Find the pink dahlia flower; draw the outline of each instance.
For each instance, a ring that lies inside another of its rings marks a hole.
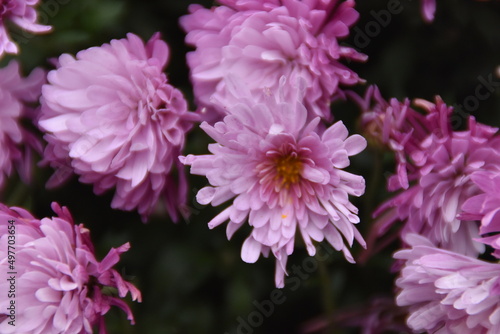
[[[496,263],[490,263],[438,248],[428,240],[421,236],[410,234],[405,241],[412,247],[395,253],[394,257],[407,262],[395,284],[400,290],[397,298],[397,305],[409,307],[408,326],[418,333],[425,331],[429,333],[447,333],[462,334],[466,333],[483,334],[493,334],[500,333],[500,265]]]
[[[342,122],[337,122],[321,134],[317,132],[319,117],[307,123],[307,109],[300,103],[302,95],[298,95],[292,100],[285,98],[283,94],[266,96],[264,102],[257,104],[251,96],[242,94],[237,105],[227,106],[228,116],[213,126],[203,122],[201,128],[218,143],[209,145],[210,155],[180,157],[183,163],[191,166],[191,173],[206,176],[211,185],[200,190],[197,195],[198,203],[216,206],[232,199],[232,203],[221,213],[209,222],[209,227],[213,228],[229,220],[227,227],[228,238],[247,221],[254,228],[242,246],[241,257],[245,262],[254,263],[262,253],[266,257],[271,250],[277,260],[275,281],[277,287],[283,287],[287,257],[293,252],[295,236],[299,231],[310,255],[315,255],[315,248],[311,240],[320,241],[326,239],[337,250],[342,251],[349,261],[354,262],[343,238],[350,246],[355,239],[364,246],[364,241],[354,225],[359,222],[356,208],[349,200],[349,195],[359,196],[363,194],[365,186],[364,178],[342,170],[349,165],[349,157],[362,151],[366,145],[365,139],[358,135],[348,136],[348,131]],[[241,86],[234,86],[231,91],[242,90]],[[283,77],[280,86],[286,85]]]
[[[498,170],[500,158],[500,141],[494,135],[498,129],[477,123],[472,116],[469,120],[468,130],[453,131],[451,127],[451,118],[452,108],[445,105],[438,96],[435,104],[424,100],[416,100],[415,104],[423,109],[427,114],[422,114],[411,108],[408,100],[401,104],[393,98],[389,103],[380,98],[378,90],[368,92],[373,95],[375,105],[372,109],[369,105],[370,95],[363,103],[368,117],[378,124],[376,128],[380,130],[382,140],[396,153],[397,165],[397,174],[389,178],[388,187],[390,191],[403,190],[398,194],[387,201],[375,212],[375,216],[385,213],[379,218],[376,230],[378,236],[384,233],[397,219],[405,222],[401,235],[413,232],[426,236],[434,243],[440,247],[475,257],[484,250],[484,246],[473,239],[478,237],[478,225],[474,222],[457,219],[462,204],[469,198],[479,193],[479,189],[471,179],[472,173],[482,170]]]
[[[225,112],[220,106],[213,105],[212,97],[215,93],[219,100],[227,96],[226,79],[228,75],[237,76],[248,87],[259,95],[263,89],[277,91],[280,77],[284,75],[291,83],[301,76],[307,83],[307,91],[303,102],[312,117],[321,116],[331,121],[330,104],[333,97],[344,97],[340,85],[353,85],[361,81],[359,76],[339,61],[344,60],[364,61],[367,57],[358,53],[352,48],[339,45],[339,39],[348,36],[350,28],[360,15],[354,9],[354,1],[327,0],[323,1],[311,0],[302,1],[296,0],[285,1],[273,0],[219,0],[223,6],[206,9],[198,5],[190,5],[190,14],[181,18],[180,23],[187,32],[186,42],[196,47],[195,51],[188,54],[187,59],[191,72],[191,77],[197,102],[200,107],[206,107],[212,119],[217,115],[210,112],[216,109],[224,116]],[[288,97],[292,97],[293,92],[287,92]]]
[[[31,165],[31,147],[40,153],[42,149],[40,141],[34,135],[22,128],[20,123],[22,118],[27,117],[32,117],[33,110],[27,105],[37,101],[41,94],[41,88],[45,80],[45,72],[40,69],[36,69],[26,78],[21,77],[17,61],[11,61],[8,66],[0,70],[0,189],[2,188],[7,177],[11,176],[14,166],[25,181],[29,181]]]
[[[112,268],[119,260],[120,254],[130,249],[127,243],[116,249],[112,249],[102,261],[96,260],[89,232],[82,224],[75,225],[69,211],[53,202],[52,207],[58,217],[36,219],[28,212],[19,208],[8,208],[0,203],[0,265],[7,278],[3,277],[0,281],[0,289],[3,295],[0,301],[0,332],[6,334],[76,334],[93,333],[93,328],[99,328],[99,333],[106,333],[103,316],[108,312],[111,306],[117,306],[124,310],[133,325],[134,320],[131,310],[125,302],[119,298],[103,292],[103,287],[116,289],[119,297],[125,297],[129,292],[134,300],[141,301],[141,294],[131,283],[124,281],[118,272]],[[15,318],[11,317],[10,308],[15,307]],[[11,289],[14,295],[7,296]]]
[[[80,176],[80,182],[93,184],[95,193],[101,194],[112,188],[117,188],[112,203],[113,208],[128,210],[137,209],[145,221],[162,194],[167,198],[167,208],[174,221],[178,218],[176,208],[182,208],[186,200],[187,184],[182,167],[178,171],[179,175],[173,176],[172,170],[183,147],[186,133],[196,118],[195,114],[187,111],[187,103],[180,91],[169,84],[163,71],[168,61],[169,53],[167,44],[156,33],[146,44],[134,34],[128,34],[126,39],[114,40],[107,44],[81,51],[74,57],[67,54],[60,55],[58,68],[47,75],[49,83],[42,88],[42,109],[38,125],[46,133],[45,138],[48,143],[45,153],[44,162],[62,170],[54,174],[48,185],[52,186],[61,182],[68,175],[67,168]]]
[[[11,22],[25,30],[34,33],[39,33],[48,32],[52,28],[49,26],[37,24],[37,13],[34,7],[39,3],[39,0],[0,0],[0,58],[4,53],[17,54],[18,52],[18,47],[11,39],[6,28],[6,23]]]
[[[462,205],[463,212],[460,216],[461,219],[481,220],[481,223],[479,231],[481,235],[488,235],[480,240],[494,248],[493,255],[500,259],[500,195],[498,190],[500,189],[500,175],[498,170],[494,172],[476,172],[471,176],[472,180],[481,190],[480,194],[470,198]]]

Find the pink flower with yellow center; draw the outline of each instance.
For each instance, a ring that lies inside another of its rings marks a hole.
[[[246,222],[254,228],[244,243],[240,255],[245,262],[254,263],[262,253],[266,257],[271,251],[277,260],[275,282],[277,287],[283,287],[287,258],[293,252],[296,233],[300,233],[310,255],[316,254],[312,240],[320,242],[326,239],[335,249],[343,252],[349,261],[354,262],[347,245],[352,246],[354,238],[364,246],[364,240],[354,225],[358,223],[357,209],[349,200],[349,195],[359,196],[363,194],[365,186],[363,177],[342,170],[349,165],[349,157],[365,149],[366,141],[359,135],[348,136],[348,131],[342,122],[338,122],[322,132],[318,126],[320,117],[307,121],[308,111],[301,102],[303,89],[291,100],[285,99],[283,95],[266,95],[261,103],[256,102],[251,94],[242,92],[242,86],[229,83],[232,93],[239,97],[237,104],[226,106],[229,115],[213,126],[203,122],[201,128],[218,143],[208,145],[212,154],[181,157],[183,163],[191,166],[191,174],[206,175],[211,185],[200,190],[197,195],[198,203],[216,206],[232,200],[228,207],[209,222],[209,227],[213,228],[229,220],[227,227],[228,239]],[[281,86],[286,84],[282,77]]]

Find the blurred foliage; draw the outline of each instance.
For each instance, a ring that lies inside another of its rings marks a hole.
[[[257,309],[254,304],[269,299],[274,290],[274,259],[264,259],[252,265],[241,262],[239,249],[248,231],[239,231],[231,241],[227,241],[224,226],[209,232],[207,222],[220,210],[197,205],[193,195],[207,183],[203,177],[191,177],[190,203],[192,214],[187,221],[174,224],[160,211],[153,216],[148,224],[142,224],[137,214],[109,209],[112,193],[99,197],[93,194],[91,186],[79,183],[75,178],[63,188],[48,191],[43,186],[52,172],[49,168],[38,168],[34,182],[29,186],[20,183],[17,177],[11,178],[2,200],[10,205],[24,206],[40,217],[52,215],[49,203],[56,201],[70,208],[76,221],[89,227],[99,255],[104,256],[109,249],[130,241],[133,248],[125,254],[117,269],[143,291],[143,303],[131,303],[136,319],[136,325],[130,327],[123,312],[113,310],[107,315],[109,333],[188,334],[235,333],[239,317],[245,319]],[[369,61],[361,64],[349,63],[369,84],[378,84],[384,96],[432,99],[438,93],[448,104],[462,104],[468,96],[474,95],[480,77],[487,78],[500,63],[500,5],[499,1],[437,0],[436,22],[427,25],[421,18],[418,1],[400,0],[402,12],[390,16],[390,22],[365,43],[356,45],[356,31],[344,42],[369,55]],[[103,0],[43,0],[40,10],[43,20],[54,27],[53,33],[41,36],[30,36],[17,33],[22,52],[18,57],[26,73],[37,65],[51,69],[50,59],[65,53],[74,54],[82,49],[103,44],[114,38],[123,38],[127,32],[133,32],[146,39],[159,30],[171,48],[171,60],[167,71],[171,82],[193,100],[184,56],[190,49],[184,45],[184,34],[178,25],[178,18],[187,12],[188,0],[163,1]],[[367,304],[370,297],[392,294],[394,277],[390,272],[391,254],[395,249],[391,247],[362,265],[349,264],[339,255],[333,254],[297,286],[286,286],[282,291],[285,301],[275,307],[272,316],[266,318],[260,327],[251,329],[248,333],[300,333],[303,324],[326,313]],[[366,176],[368,186],[366,198],[356,199],[363,219],[359,226],[365,236],[370,226],[372,210],[387,196],[384,182],[392,168],[391,156],[371,149],[354,158],[350,170]],[[500,126],[500,90],[498,89],[472,113],[485,124]],[[384,0],[357,1],[360,18],[355,30],[364,32],[380,11],[387,9],[388,1]],[[332,106],[336,119],[342,119],[355,133],[359,112],[352,104],[344,102]],[[192,153],[206,153],[207,136],[198,129],[190,133],[186,151]],[[289,267],[303,265],[308,257],[301,244],[289,260]],[[332,333],[358,333],[334,327]],[[205,0],[198,2],[207,7],[214,3]],[[0,63],[4,65],[13,57],[6,57]],[[361,93],[367,86],[353,88]],[[355,246],[354,253],[359,256],[360,247]]]

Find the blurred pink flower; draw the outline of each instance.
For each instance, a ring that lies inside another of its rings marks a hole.
[[[265,95],[263,102],[257,104],[249,92],[244,93],[243,85],[228,82],[228,92],[240,97],[238,104],[227,106],[228,116],[213,126],[203,122],[201,128],[218,143],[208,145],[212,154],[181,157],[183,163],[191,166],[191,173],[206,176],[211,185],[200,190],[197,195],[198,203],[217,206],[233,199],[227,208],[209,222],[209,227],[213,228],[229,220],[227,227],[228,239],[247,221],[254,228],[242,247],[241,256],[244,262],[255,263],[261,254],[267,256],[271,250],[277,260],[275,282],[277,287],[283,287],[287,258],[293,251],[296,232],[300,231],[310,256],[315,255],[315,248],[311,240],[321,241],[325,238],[337,251],[342,251],[350,263],[354,261],[343,239],[351,246],[355,239],[364,246],[364,240],[353,224],[358,224],[357,208],[349,201],[349,195],[360,196],[364,193],[365,183],[363,177],[341,170],[349,165],[349,157],[362,151],[366,145],[364,138],[358,135],[348,136],[348,131],[342,122],[337,122],[320,134],[318,130],[319,116],[307,123],[307,110],[301,103],[305,88],[297,90],[293,99],[285,98],[282,89],[286,84],[283,76],[280,81],[280,95]]]
[[[421,9],[422,15],[423,17],[426,22],[432,22],[434,19],[436,8],[436,0],[420,0],[421,2]]]
[[[196,115],[187,111],[187,103],[180,91],[169,84],[163,71],[168,61],[169,51],[167,44],[156,33],[145,45],[139,37],[130,33],[126,39],[114,40],[109,44],[80,51],[76,57],[66,54],[60,55],[58,68],[48,74],[49,84],[43,86],[42,109],[38,125],[43,130],[48,143],[43,161],[58,169],[47,185],[52,186],[59,184],[71,174],[68,170],[80,175],[80,182],[93,184],[95,194],[101,194],[112,188],[116,190],[111,206],[118,209],[129,210],[137,209],[145,221],[162,194],[167,198],[167,210],[174,221],[178,219],[177,209],[182,211],[187,195],[187,181],[182,167],[178,169],[176,177],[172,173],[173,164],[182,166],[177,159],[184,145],[186,132],[191,128]]]
[[[35,219],[30,213],[20,208],[8,208],[0,203],[0,264],[4,269],[9,268],[8,272],[15,272],[13,282],[3,278],[0,282],[0,290],[6,294],[0,299],[0,332],[4,334],[14,333],[19,334],[47,334],[54,333],[74,334],[93,333],[93,328],[99,328],[99,333],[106,333],[103,316],[108,312],[111,306],[117,306],[124,310],[133,325],[134,319],[129,306],[121,299],[102,292],[103,287],[117,289],[118,296],[124,298],[129,292],[134,300],[141,301],[141,295],[138,289],[128,282],[124,281],[119,273],[112,268],[119,260],[120,254],[130,249],[128,243],[110,251],[101,262],[96,260],[89,232],[82,224],[75,225],[69,211],[53,202],[52,208],[58,217]],[[12,299],[15,303],[15,326],[10,325],[9,309]],[[8,250],[9,240],[15,240],[14,258],[9,258]],[[7,298],[7,292],[15,280],[15,297]]]
[[[18,52],[18,46],[12,41],[6,28],[6,22],[12,22],[20,28],[33,33],[39,33],[48,32],[52,28],[49,26],[37,24],[37,14],[34,7],[39,3],[39,0],[2,0],[0,3],[0,59],[4,53],[17,54]]]
[[[14,165],[24,181],[28,182],[30,177],[32,148],[41,153],[42,149],[40,140],[36,138],[33,134],[22,128],[20,123],[22,118],[31,118],[33,111],[28,104],[38,101],[41,94],[41,88],[45,80],[45,72],[40,69],[36,69],[26,78],[22,78],[20,72],[18,62],[12,61],[4,68],[0,69],[0,190],[3,186],[6,178],[12,174]]]
[[[400,290],[397,299],[397,304],[401,306],[409,306],[409,317],[407,321],[408,326],[418,333],[425,331],[429,333],[456,333],[493,334],[500,333],[500,265],[496,263],[490,263],[466,256],[437,248],[430,241],[419,235],[411,234],[405,239],[411,248],[397,252],[393,257],[407,262],[395,284]]]
[[[478,237],[478,226],[475,222],[459,220],[457,216],[464,201],[478,193],[479,189],[470,178],[473,173],[480,170],[497,170],[500,166],[500,141],[494,135],[498,129],[476,123],[473,117],[469,118],[468,130],[453,131],[451,127],[452,119],[452,108],[447,106],[438,96],[435,103],[422,100],[415,100],[415,104],[423,109],[426,114],[422,114],[411,108],[407,99],[403,104],[392,98],[389,103],[383,100],[376,89],[369,91],[364,101],[359,102],[365,111],[364,119],[368,117],[378,124],[381,140],[395,152],[397,161],[397,174],[388,179],[388,189],[392,191],[403,190],[399,194],[385,202],[373,215],[379,216],[375,232],[379,236],[386,232],[393,223],[400,220],[405,222],[401,235],[413,232],[426,236],[440,247],[471,256],[476,256],[484,250],[484,246],[473,239]],[[375,105],[371,108],[372,97]]]
[[[311,118],[319,116],[331,121],[330,103],[332,99],[345,96],[339,85],[354,85],[361,81],[357,74],[339,61],[364,61],[367,57],[346,46],[340,46],[338,40],[348,36],[350,28],[358,18],[359,14],[354,8],[355,1],[328,0],[324,1],[310,0],[303,1],[295,0],[286,1],[270,0],[265,1],[249,0],[220,0],[222,6],[206,9],[197,4],[189,6],[190,14],[181,18],[180,23],[187,32],[186,42],[196,47],[195,51],[189,53],[187,57],[196,100],[201,109],[208,111],[210,120],[225,114],[225,110],[217,105],[213,104],[212,96],[216,93],[218,99],[225,99],[227,92],[225,80],[229,74],[236,76],[254,92],[260,93],[264,88],[276,92],[280,77],[284,75],[291,84],[301,77],[307,81],[307,91],[303,101]],[[288,98],[293,93],[287,92]],[[212,112],[216,109],[220,114]]]

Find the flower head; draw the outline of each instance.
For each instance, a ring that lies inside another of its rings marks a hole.
[[[196,156],[191,155],[181,158],[184,164],[191,166],[191,174],[206,175],[211,185],[201,189],[197,195],[198,203],[216,206],[232,199],[232,203],[221,213],[209,222],[209,227],[213,228],[229,220],[227,227],[228,238],[247,221],[253,228],[250,235],[243,244],[241,255],[244,262],[253,263],[258,259],[261,253],[267,256],[270,250],[277,259],[276,270],[276,286],[283,287],[287,257],[293,252],[296,232],[300,232],[310,255],[314,255],[315,249],[311,240],[321,241],[325,238],[335,249],[343,252],[349,261],[353,260],[343,238],[351,245],[355,239],[364,244],[363,239],[353,224],[358,223],[357,209],[349,200],[349,195],[359,196],[363,194],[365,186],[363,177],[341,170],[349,165],[349,157],[365,149],[366,141],[359,135],[350,136],[342,122],[337,122],[321,134],[317,132],[320,118],[307,122],[307,109],[300,103],[303,90],[292,100],[285,99],[284,94],[266,96],[263,102],[257,103],[251,94],[241,94],[242,85],[229,85],[230,92],[240,94],[239,103],[227,107],[228,117],[212,126],[204,122],[200,127],[218,143],[208,146],[212,154]],[[281,86],[286,84],[282,77]]]
[[[212,101],[214,93],[219,100],[227,97],[227,87],[224,79],[231,75],[237,76],[253,91],[259,95],[263,89],[277,91],[280,77],[285,75],[291,83],[300,77],[307,81],[307,91],[303,102],[312,117],[320,116],[331,121],[330,103],[333,97],[344,97],[340,85],[352,85],[361,81],[359,76],[339,61],[343,59],[360,61],[367,58],[349,47],[340,46],[338,40],[349,35],[349,29],[360,15],[354,10],[354,1],[329,0],[325,1],[308,0],[304,1],[294,0],[286,1],[268,0],[264,1],[248,0],[220,0],[222,6],[206,9],[198,5],[190,6],[190,14],[181,18],[181,24],[187,32],[186,42],[196,47],[195,51],[188,54],[187,60],[191,70],[191,77],[197,102],[200,107],[206,107],[212,117],[218,114],[210,112],[217,109],[223,116],[226,112]],[[292,97],[293,92],[289,91],[287,97]]]
[[[22,128],[20,123],[22,118],[27,117],[32,117],[32,110],[29,104],[37,101],[41,93],[41,89],[42,85],[45,81],[45,72],[40,69],[36,69],[26,78],[22,78],[19,71],[19,64],[15,61],[11,61],[6,67],[0,70],[0,190],[5,182],[5,178],[10,176],[14,166],[25,181],[28,181],[30,176],[31,156],[31,150],[32,148],[40,152],[42,151],[41,143],[33,134]]]
[[[145,220],[163,193],[167,199],[167,208],[172,218],[177,219],[176,209],[184,204],[187,185],[182,169],[178,170],[179,175],[174,177],[171,172],[183,147],[186,133],[196,118],[194,114],[187,111],[187,103],[181,92],[169,84],[163,71],[169,56],[168,46],[156,34],[145,44],[135,34],[128,34],[126,38],[79,52],[76,57],[65,54],[60,56],[58,68],[47,75],[49,83],[43,87],[42,110],[38,125],[46,133],[45,138],[48,144],[45,154],[44,161],[54,167],[62,169],[49,180],[49,186],[60,183],[68,169],[79,175],[81,182],[93,184],[95,193],[100,194],[111,188],[117,188],[111,207],[126,210],[137,209]]]
[[[366,109],[380,125],[382,139],[395,152],[397,161],[397,173],[388,180],[388,188],[392,191],[403,189],[399,194],[385,202],[374,214],[386,213],[379,220],[376,233],[381,234],[398,219],[405,222],[402,232],[403,237],[406,233],[413,232],[426,236],[440,247],[461,253],[476,256],[484,250],[483,245],[473,240],[478,237],[478,225],[474,222],[457,219],[461,206],[465,200],[478,193],[479,189],[471,179],[471,175],[478,170],[498,170],[500,141],[494,137],[497,129],[477,123],[473,117],[469,117],[468,130],[454,131],[451,126],[452,108],[447,106],[438,96],[435,103],[416,99],[415,104],[423,109],[426,114],[422,114],[410,107],[408,101],[401,103],[393,99],[388,104],[375,94],[375,107]],[[365,110],[367,105],[368,97],[365,101]]]
[[[37,13],[34,7],[39,3],[39,0],[2,0],[0,3],[0,58],[4,53],[17,54],[18,52],[18,47],[11,39],[7,31],[5,23],[8,22],[12,22],[24,30],[34,33],[39,33],[48,32],[52,28],[49,26],[37,24]]]
[[[467,333],[492,334],[500,332],[500,265],[496,263],[490,263],[442,249],[436,248],[433,243],[421,236],[410,234],[406,240],[411,248],[400,251],[395,254],[395,258],[406,261],[396,284],[400,291],[397,297],[397,304],[401,306],[409,306],[409,316],[407,320],[407,325],[416,332],[443,333]]]
[[[17,208],[9,208],[0,204],[0,265],[15,273],[13,281],[2,279],[0,283],[0,291],[9,291],[10,286],[14,281],[16,306],[15,327],[8,323],[12,320],[8,308],[12,299],[4,297],[0,299],[0,332],[7,334],[13,333],[32,334],[76,334],[93,333],[93,328],[100,328],[99,333],[106,333],[103,316],[107,313],[111,306],[117,306],[124,310],[132,324],[134,319],[130,309],[126,303],[119,298],[103,293],[104,286],[117,289],[118,297],[125,297],[129,292],[134,300],[141,301],[141,294],[131,283],[124,281],[118,272],[112,268],[119,260],[119,255],[129,249],[128,243],[110,251],[102,261],[96,260],[88,229],[81,224],[75,225],[69,211],[53,202],[52,208],[58,216],[39,220],[23,209]],[[7,248],[14,243],[9,240],[14,240],[15,248]]]

